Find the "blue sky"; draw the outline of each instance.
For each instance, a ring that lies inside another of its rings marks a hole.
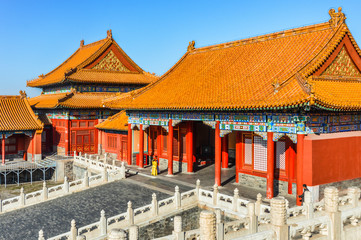
[[[106,30],[112,29],[113,37],[128,55],[143,69],[161,75],[171,67],[185,52],[189,41],[195,40],[197,47],[231,41],[296,27],[329,21],[328,9],[341,6],[347,17],[347,23],[357,42],[361,45],[361,0],[325,0],[251,1],[198,1],[123,1],[119,0],[87,1],[10,1],[0,0],[0,78],[1,84],[0,95],[18,95],[20,90],[26,90],[29,96],[35,96],[40,94],[40,90],[26,87],[26,80],[31,80],[41,74],[45,74],[60,64],[78,48],[81,40],[85,39],[85,44],[102,39],[106,37]]]

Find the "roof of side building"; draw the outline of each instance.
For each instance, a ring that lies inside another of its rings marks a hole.
[[[67,82],[94,83],[117,84],[147,84],[158,78],[157,76],[146,72],[142,69],[122,50],[112,37],[111,30],[109,30],[106,38],[99,41],[84,45],[84,41],[81,41],[80,47],[66,60],[52,71],[33,80],[27,82],[27,86],[32,87],[43,87],[57,85]]]
[[[44,127],[41,122],[34,113],[30,106],[26,97],[27,96],[0,96],[0,131],[9,131],[32,130],[40,130]]]
[[[128,116],[127,116],[125,111],[124,110],[110,117],[103,122],[95,126],[97,128],[103,130],[108,130],[123,131],[127,131],[128,129]]]

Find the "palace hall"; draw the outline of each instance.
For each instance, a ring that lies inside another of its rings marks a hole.
[[[194,41],[190,42],[186,52],[175,65],[156,81],[125,96],[115,96],[104,102],[104,106],[113,110],[125,110],[128,117],[128,149],[127,162],[142,168],[147,162],[143,160],[145,156],[158,156],[160,168],[166,170],[170,176],[179,171],[190,173],[205,165],[215,164],[215,184],[222,185],[221,171],[235,165],[235,181],[246,185],[250,182],[257,182],[267,190],[267,197],[272,198],[281,188],[292,194],[302,195],[302,185],[306,183],[316,200],[321,189],[328,184],[357,180],[361,179],[361,153],[360,149],[361,137],[361,51],[347,26],[345,15],[340,7],[337,12],[331,8],[329,21],[322,23],[205,47],[196,48]],[[119,121],[119,130],[125,131],[123,112],[108,121],[108,126],[113,122]]]
[[[67,155],[77,152],[93,154],[101,153],[104,145],[110,145],[116,149],[126,142],[112,138],[112,133],[104,132],[104,135],[94,126],[118,112],[105,107],[102,101],[107,98],[121,95],[144,86],[157,79],[155,75],[144,71],[123,51],[113,38],[111,30],[109,30],[105,39],[85,45],[83,39],[80,43],[80,47],[66,60],[56,68],[47,74],[41,75],[36,79],[27,82],[27,86],[41,88],[42,94],[29,100],[32,107],[44,124],[44,130],[42,136],[43,152],[54,152]]]

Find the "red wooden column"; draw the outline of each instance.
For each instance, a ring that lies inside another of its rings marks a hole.
[[[304,140],[304,134],[297,134],[297,168],[297,177],[296,181],[297,187],[297,205],[302,205],[301,200],[298,196],[302,194],[303,192],[303,158]]]
[[[225,136],[221,138],[222,152],[222,168],[226,168],[227,170],[228,166],[229,155],[228,152],[228,147],[229,137],[228,139],[229,134],[225,135]]]
[[[267,198],[269,199],[273,198],[274,194],[274,170],[275,166],[274,151],[273,132],[268,132],[267,135]]]
[[[142,168],[144,167],[144,159],[143,161],[144,155],[144,135],[143,126],[144,125],[140,124],[139,131],[139,167]]]
[[[35,145],[36,137],[36,133],[35,131],[32,139],[32,162],[34,162],[35,154]],[[67,152],[64,153],[67,154]]]
[[[291,194],[292,194],[292,183],[295,177],[295,159],[296,155],[293,142],[291,140],[288,148],[289,162],[289,171],[288,188],[288,193]]]
[[[220,129],[220,125],[219,121],[216,122],[215,131],[215,183],[217,186],[221,186],[221,144]]]
[[[168,175],[173,175],[173,130],[172,119],[169,119],[168,128],[167,148],[168,156]]]
[[[5,162],[5,134],[3,134],[2,137],[2,163],[4,166]]]
[[[243,152],[242,153],[243,149],[242,137],[241,132],[237,131],[236,132],[236,164],[235,169],[236,167],[236,182],[239,183],[239,171],[241,167],[241,163]]]
[[[127,145],[127,164],[130,165],[132,164],[132,131],[131,124],[128,124],[128,128]]]
[[[187,122],[187,127],[186,144],[187,164],[187,171],[188,173],[193,172],[193,123],[191,122]]]

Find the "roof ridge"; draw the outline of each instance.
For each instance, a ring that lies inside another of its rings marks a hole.
[[[24,102],[26,106],[30,113],[30,114],[35,121],[35,122],[39,124],[41,130],[44,126],[44,125],[40,120],[37,115],[36,116],[32,108],[31,107],[29,102],[27,98],[26,97],[22,99]]]
[[[21,99],[21,96],[17,95],[0,95],[0,99]]]
[[[301,27],[297,28],[293,28],[285,30],[275,32],[242,39],[233,41],[216,44],[211,45],[198,48],[195,48],[189,52],[193,54],[204,51],[217,49],[229,47],[234,47],[242,45],[255,43],[263,41],[267,41],[275,39],[282,37],[286,37],[293,36],[299,34],[311,33],[312,32],[325,30],[334,27],[329,24],[329,22],[322,22],[324,23],[320,23]]]

